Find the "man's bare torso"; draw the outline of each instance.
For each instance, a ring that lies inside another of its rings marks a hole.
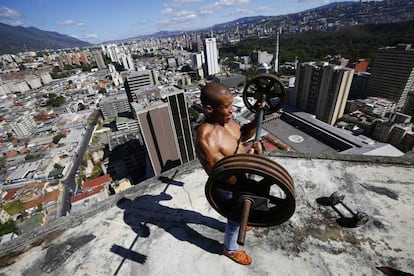
[[[241,135],[240,126],[236,123],[232,121],[223,125],[207,123],[203,123],[198,130],[198,135],[196,145],[196,152],[201,164],[202,164],[207,173],[209,173],[216,162],[226,156],[245,152],[245,148],[240,140]]]

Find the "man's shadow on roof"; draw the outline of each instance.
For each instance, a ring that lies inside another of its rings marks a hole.
[[[193,224],[204,225],[224,233],[225,224],[219,220],[205,216],[195,211],[177,208],[173,208],[161,205],[160,201],[172,200],[171,196],[163,192],[159,195],[144,195],[132,200],[124,198],[118,201],[117,206],[124,210],[124,220],[136,233],[142,237],[147,237],[151,234],[147,224],[153,224],[165,230],[179,240],[186,241],[195,245],[202,249],[214,254],[221,254],[222,245],[217,241],[204,236],[200,233],[190,227],[188,224]]]

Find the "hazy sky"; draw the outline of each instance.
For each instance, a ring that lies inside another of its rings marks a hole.
[[[203,28],[230,21],[241,17],[259,15],[283,15],[321,6],[333,2],[341,2],[330,0],[219,0],[213,1],[207,0],[80,0],[0,0],[0,22],[15,26],[19,25],[27,27],[31,26],[47,31],[53,31],[93,43],[97,43],[109,40],[127,38],[139,35],[150,34],[163,30],[192,30]]]

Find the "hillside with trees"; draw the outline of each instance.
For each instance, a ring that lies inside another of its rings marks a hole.
[[[385,24],[374,24],[358,25],[344,28],[334,32],[312,31],[294,34],[282,34],[280,37],[280,48],[279,59],[281,63],[294,61],[296,57],[300,61],[314,61],[325,60],[326,55],[340,55],[353,61],[363,58],[367,59],[371,63],[376,54],[378,48],[395,45],[401,43],[414,44],[414,21]],[[274,54],[276,37],[260,39],[249,39],[241,41],[235,44],[225,44],[220,46],[220,57],[229,56],[248,56],[253,50],[266,51]]]

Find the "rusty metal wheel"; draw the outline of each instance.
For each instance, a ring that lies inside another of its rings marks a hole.
[[[243,91],[243,100],[245,105],[251,112],[256,113],[259,108],[257,106],[259,102],[266,101],[266,106],[264,110],[264,114],[270,114],[280,109],[285,103],[287,99],[287,94],[282,83],[275,75],[269,74],[260,74],[255,76],[247,82]]]
[[[282,166],[272,160],[260,155],[248,154],[236,154],[224,158],[216,164],[206,184],[205,191],[207,199],[213,208],[223,216],[235,221],[240,221],[242,216],[243,205],[242,200],[248,198],[252,203],[248,220],[248,225],[260,227],[266,227],[280,224],[288,220],[293,214],[295,210],[295,189],[292,177],[289,174]],[[235,177],[237,178],[237,184],[232,185],[228,184],[228,180]]]

